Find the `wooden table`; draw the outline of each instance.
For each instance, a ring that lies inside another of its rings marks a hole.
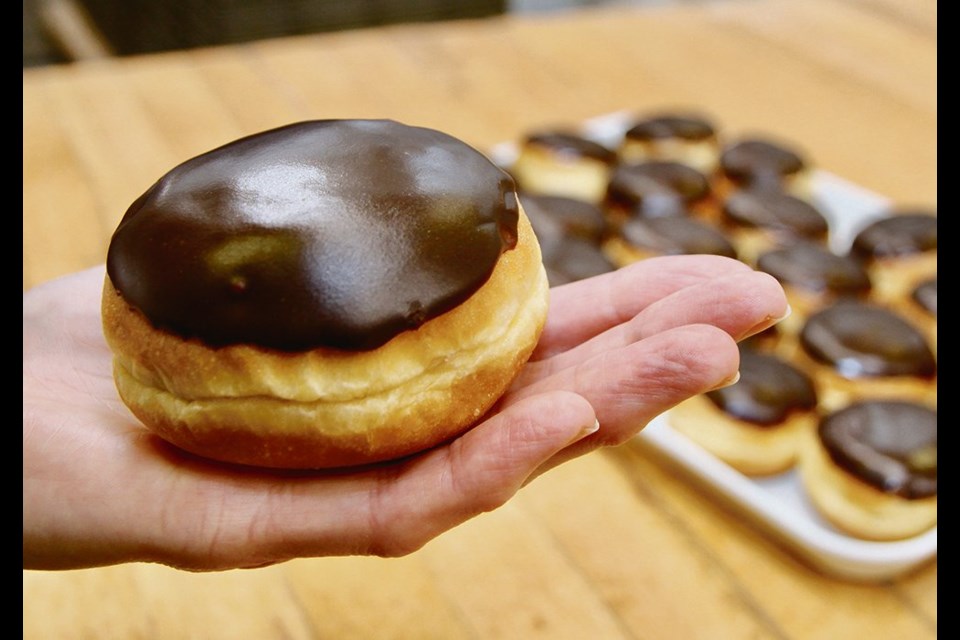
[[[390,28],[288,39],[222,48],[23,71],[23,287],[102,262],[110,234],[129,203],[175,163],[242,135],[305,118],[384,117],[440,128],[484,148],[545,124],[564,124],[622,109],[694,106],[714,116],[727,132],[763,131],[800,142],[817,165],[904,203],[937,206],[937,6],[935,0],[764,0],[684,4]],[[937,561],[884,584],[854,584],[819,574],[651,455],[627,445],[583,457],[537,480],[504,508],[468,522],[404,559],[340,558],[303,560],[259,570],[194,575],[152,565],[128,565],[94,570],[22,573],[24,638],[484,638],[614,639],[625,638],[936,638],[937,629]]]

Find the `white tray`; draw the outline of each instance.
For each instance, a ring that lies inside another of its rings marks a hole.
[[[881,581],[893,578],[918,566],[937,555],[937,527],[913,538],[889,542],[866,541],[842,533],[826,522],[813,510],[807,500],[795,469],[770,478],[752,479],[740,473],[670,427],[667,414],[651,422],[633,441],[638,445],[651,449],[680,466],[704,487],[721,495],[758,525],[815,568],[836,577],[859,581]]]
[[[704,488],[721,496],[755,523],[812,566],[832,576],[857,581],[882,581],[897,577],[937,556],[937,527],[911,539],[888,542],[865,541],[842,533],[817,514],[810,506],[795,469],[773,477],[758,479],[745,476],[670,427],[668,413],[652,421],[634,440],[635,444],[648,448],[682,468]],[[817,170],[812,177],[813,201],[829,221],[831,247],[837,252],[845,252],[857,231],[870,221],[888,214],[891,202],[886,198],[830,173]],[[583,135],[614,148],[636,115],[626,111],[606,115],[586,121],[580,128]],[[491,149],[491,158],[507,168],[512,163],[517,153],[517,143],[506,142]]]

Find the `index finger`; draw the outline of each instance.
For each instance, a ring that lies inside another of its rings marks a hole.
[[[531,360],[543,359],[565,351],[607,330],[628,321],[654,302],[680,290],[715,278],[750,270],[746,264],[730,258],[710,255],[681,255],[650,258],[602,275],[557,287],[551,290],[551,301],[546,325]]]

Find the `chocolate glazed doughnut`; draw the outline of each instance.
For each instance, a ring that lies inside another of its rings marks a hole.
[[[758,256],[767,251],[792,244],[798,240],[805,240],[826,247],[828,239],[829,225],[823,213],[810,202],[778,190],[752,189],[742,189],[731,194],[724,202],[722,208],[722,226],[726,229],[735,245],[742,260],[750,264],[755,264]]]
[[[741,347],[740,378],[735,384],[687,400],[671,410],[670,421],[674,428],[744,474],[755,476],[775,474],[791,468],[796,461],[803,436],[815,427],[817,418],[817,396],[815,387],[809,376],[778,356]]]
[[[766,251],[760,254],[756,260],[757,269],[774,276],[783,287],[793,312],[790,317],[777,326],[786,342],[794,341],[807,318],[817,311],[838,300],[849,299],[866,300],[871,292],[873,284],[866,269],[861,263],[846,255],[835,254],[822,244],[798,240],[790,245]]]
[[[540,131],[528,135],[520,146],[518,156],[510,171],[523,191],[531,194],[563,196],[580,199],[596,204],[601,201],[611,171],[618,159],[614,151],[594,141],[577,134],[565,131]]]
[[[615,265],[622,266],[652,257],[666,255],[683,255],[700,254],[719,255],[732,258],[736,257],[735,248],[721,231],[711,225],[694,218],[678,216],[657,218],[632,218],[622,225],[618,233],[610,237],[603,245],[603,251]]]
[[[713,124],[704,117],[692,114],[660,114],[637,121],[626,131],[618,152],[622,162],[632,163],[656,160],[679,162],[694,168],[707,175],[711,175],[717,168],[720,150],[717,132]]]
[[[931,528],[937,521],[937,412],[931,408],[914,402],[872,400],[856,403],[825,416],[806,444],[801,457],[801,472],[804,484],[813,504],[825,517],[843,530],[863,538],[882,540],[910,537]]]
[[[539,241],[544,264],[550,285],[555,286],[577,281],[612,271],[615,267],[600,249],[609,232],[604,212],[597,206],[582,200],[560,196],[535,195],[522,193],[520,200]]]
[[[937,278],[935,277],[924,281],[915,287],[911,294],[911,300],[916,304],[927,314],[936,320],[937,314]]]
[[[387,121],[329,120],[298,123],[241,139],[190,160],[171,170],[130,207],[110,241],[103,306],[105,334],[115,355],[115,375],[122,398],[147,426],[174,444],[198,454],[231,462],[276,467],[327,467],[371,462],[414,453],[462,432],[494,403],[532,352],[545,318],[547,286],[536,239],[520,206],[512,179],[473,148],[441,132]]]
[[[613,223],[618,225],[633,217],[651,218],[696,215],[708,219],[713,212],[710,184],[706,176],[696,169],[678,162],[662,161],[649,161],[635,164],[620,164],[614,169],[606,189],[604,204]]]
[[[875,220],[857,233],[850,248],[850,255],[863,262],[873,278],[878,284],[875,293],[876,300],[895,305],[901,303],[921,281],[937,275],[937,240],[938,224],[935,212],[905,210],[892,212],[889,216]]]
[[[909,298],[901,303],[897,308],[919,328],[924,332],[934,353],[937,353],[938,334],[937,307],[937,277],[935,276],[918,283],[911,292]]]
[[[866,398],[901,398],[936,403],[937,362],[928,342],[922,332],[902,316],[887,308],[862,302],[841,301],[810,316],[801,331],[799,361],[805,363],[820,385],[821,401],[825,409],[832,410],[850,402]]]
[[[726,147],[721,154],[721,170],[725,176],[741,187],[749,186],[775,188],[783,185],[785,181],[802,173],[807,167],[806,161],[798,152],[779,142],[748,137]]]

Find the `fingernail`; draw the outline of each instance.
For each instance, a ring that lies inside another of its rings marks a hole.
[[[716,390],[731,386],[737,383],[740,379],[740,373],[738,369],[734,375],[724,379],[718,384],[709,390]]]
[[[595,433],[599,430],[600,426],[599,420],[595,419],[594,423],[591,424],[584,427],[579,431],[575,435],[570,441],[570,443],[573,443],[583,439]]]
[[[789,303],[786,307],[784,314],[776,318],[768,318],[753,327],[744,334],[743,338],[749,337],[760,333],[772,327],[786,319],[792,314],[792,309]]]

